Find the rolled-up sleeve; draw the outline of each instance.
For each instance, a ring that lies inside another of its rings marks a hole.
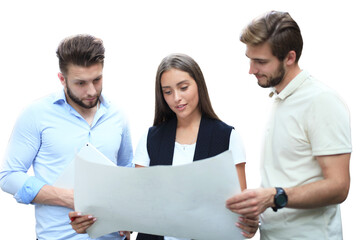
[[[14,196],[14,198],[18,201],[16,202],[27,204],[31,203],[36,196],[40,190],[40,189],[46,184],[35,177],[29,177],[26,181],[22,187]]]

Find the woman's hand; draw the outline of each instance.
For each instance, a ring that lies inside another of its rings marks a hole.
[[[130,240],[130,234],[133,232],[125,231],[119,231],[120,236],[126,236],[126,240]]]
[[[243,230],[242,233],[243,236],[247,238],[251,238],[255,236],[256,233],[259,226],[259,217],[245,217],[241,216],[240,215],[239,220],[236,224],[237,227]]]
[[[82,215],[81,213],[77,212],[71,212],[69,213],[70,223],[75,231],[80,234],[82,233],[86,233],[87,228],[89,228],[96,220],[97,219],[90,215]]]

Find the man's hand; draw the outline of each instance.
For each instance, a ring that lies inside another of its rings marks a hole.
[[[241,215],[247,218],[252,219],[256,218],[269,207],[274,206],[274,197],[276,193],[276,188],[270,188],[266,189],[262,188],[257,189],[248,189],[232,197],[226,201],[226,207],[233,212]]]

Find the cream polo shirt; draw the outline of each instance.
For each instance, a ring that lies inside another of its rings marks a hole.
[[[262,186],[266,188],[271,187],[291,187],[298,186],[323,179],[322,172],[315,156],[348,153],[352,152],[349,113],[347,107],[336,93],[314,78],[307,71],[302,71],[278,94],[274,94],[275,99],[265,135],[261,166]],[[307,210],[285,208],[274,212],[270,207],[261,215],[261,240],[274,239],[302,239],[315,239],[319,240],[342,239],[342,232],[340,211],[339,204],[325,207]]]

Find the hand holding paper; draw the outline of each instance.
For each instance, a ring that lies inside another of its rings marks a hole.
[[[80,234],[85,233],[86,233],[87,228],[88,228],[97,220],[91,215],[83,215],[79,212],[71,212],[70,211],[69,216],[71,222],[70,223],[75,231]]]

